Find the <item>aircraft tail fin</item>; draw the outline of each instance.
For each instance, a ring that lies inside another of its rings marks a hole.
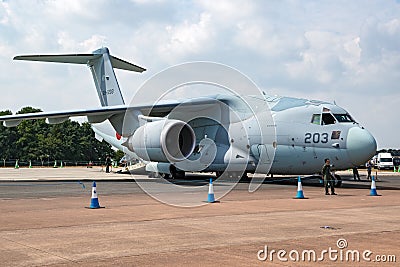
[[[108,106],[121,105],[125,104],[114,72],[114,68],[138,72],[142,72],[146,70],[143,68],[110,55],[108,48],[104,47],[94,51],[92,54],[77,54],[55,55],[32,55],[18,56],[14,57],[14,60],[21,60],[36,61],[81,64],[87,64],[91,70],[98,95],[102,106]]]

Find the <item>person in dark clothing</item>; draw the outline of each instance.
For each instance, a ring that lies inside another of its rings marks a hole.
[[[372,165],[370,161],[368,161],[367,164],[367,180],[370,180],[371,179]]]
[[[357,177],[360,182],[360,177],[357,167],[353,167],[352,170],[353,170],[353,174],[354,180],[358,180],[356,179]]]
[[[331,168],[330,163],[330,161],[327,157],[325,160],[325,163],[322,169],[322,175],[324,180],[325,194],[328,195],[329,195],[329,186],[331,189],[331,195],[336,195],[334,185],[334,177],[332,176],[330,168]]]
[[[106,167],[106,173],[109,173],[110,171],[110,167],[112,162],[110,157],[111,156],[107,155],[105,163]]]

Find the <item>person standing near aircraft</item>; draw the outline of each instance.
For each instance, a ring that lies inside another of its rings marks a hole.
[[[336,195],[334,187],[334,179],[331,173],[330,167],[331,169],[330,162],[330,161],[327,157],[325,160],[325,163],[322,169],[322,173],[324,180],[325,194],[328,195],[329,195],[329,186],[331,189],[331,195]]]
[[[106,167],[106,173],[109,173],[110,172],[111,160],[110,156],[108,155],[107,155],[105,163]]]
[[[372,166],[371,161],[368,161],[367,164],[367,175],[368,173],[367,178],[367,180],[370,180],[371,178]]]
[[[357,180],[357,177],[360,182],[360,177],[357,167],[353,167],[352,171],[353,169],[353,176],[354,180]]]

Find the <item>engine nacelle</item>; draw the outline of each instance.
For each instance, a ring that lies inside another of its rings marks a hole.
[[[148,161],[152,161],[163,162],[167,161],[172,162],[178,162],[183,160],[190,156],[194,149],[196,141],[195,134],[192,128],[185,122],[178,120],[170,120],[166,119],[147,123],[138,128],[128,140],[128,148],[135,153],[141,158]]]

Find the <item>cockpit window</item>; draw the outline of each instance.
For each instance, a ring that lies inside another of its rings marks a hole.
[[[320,125],[321,118],[321,114],[313,114],[312,118],[311,123],[318,125]]]
[[[355,122],[349,114],[334,114],[335,118],[341,123],[351,122]]]
[[[330,113],[323,113],[322,116],[322,125],[324,125],[335,124],[336,122],[336,121],[332,114]]]

